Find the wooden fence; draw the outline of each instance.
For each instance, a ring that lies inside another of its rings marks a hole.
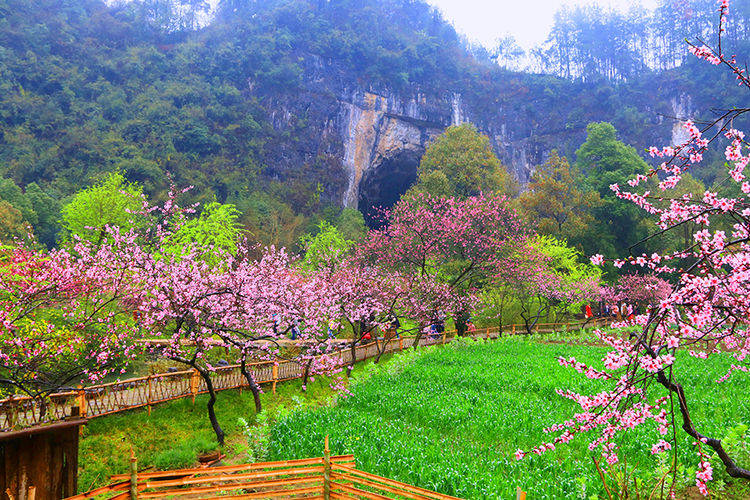
[[[298,498],[332,500],[337,499],[390,499],[453,500],[457,498],[382,477],[356,469],[353,455],[331,456],[326,437],[324,457],[274,462],[266,462],[250,464],[151,472],[138,472],[135,457],[131,458],[131,473],[112,476],[113,484],[69,498],[67,500],[106,499],[198,498],[264,498]]]
[[[80,387],[76,390],[55,394],[43,401],[26,397],[13,397],[0,401],[0,432],[4,432],[79,417],[92,418],[143,407],[151,411],[151,406],[158,403],[189,397],[194,400],[196,396],[207,392],[205,383],[195,370],[187,370],[153,375],[86,387]],[[284,360],[276,362],[260,362],[246,365],[258,384],[270,384],[274,392],[278,382],[302,378],[304,373],[304,366],[298,362]],[[370,343],[356,346],[356,359],[361,360],[410,348],[415,340],[413,336],[387,340],[377,339]],[[217,367],[212,377],[216,391],[247,388],[246,381],[240,370],[240,365]],[[498,327],[479,328],[469,334],[475,338],[498,338],[504,334],[515,335],[526,331],[522,325],[508,325],[501,333]],[[534,328],[534,333],[548,333],[558,331],[562,328],[573,329],[596,325],[595,320],[585,323],[539,323]],[[434,344],[446,343],[455,338],[455,332],[444,332],[439,336],[424,335],[417,345],[424,346]],[[328,353],[328,357],[338,357],[339,366],[346,366],[352,362],[352,352],[348,347]]]

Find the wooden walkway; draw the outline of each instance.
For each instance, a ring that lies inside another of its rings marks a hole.
[[[196,396],[207,392],[204,382],[195,370],[187,370],[128,379],[117,382],[80,388],[74,391],[54,394],[45,403],[26,397],[13,397],[0,401],[0,433],[80,417],[92,418],[144,407],[150,408],[155,404],[177,399]],[[246,365],[258,384],[271,384],[273,391],[278,382],[303,378],[304,368],[299,362],[282,360],[277,362],[261,362]],[[390,353],[412,348],[414,336],[391,339],[385,342],[381,339],[356,347],[356,361],[372,358],[382,353]],[[246,388],[247,384],[238,364],[217,368],[213,374],[213,383],[217,391]],[[548,333],[558,331],[562,328],[577,329],[585,324],[579,323],[554,323],[538,324],[534,333]],[[418,346],[449,343],[454,337],[455,332],[445,332],[439,337],[422,336]],[[339,366],[350,365],[352,355],[349,347],[333,351],[326,356],[337,356]],[[502,335],[497,327],[477,329],[470,335],[475,338],[498,338]],[[520,325],[509,325],[502,334],[510,335],[522,332]],[[589,322],[585,326],[594,326],[595,322]]]

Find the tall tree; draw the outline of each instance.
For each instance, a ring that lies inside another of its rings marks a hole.
[[[62,224],[65,231],[64,237],[69,240],[74,236],[89,241],[101,243],[106,235],[106,226],[115,226],[127,231],[133,228],[138,214],[142,208],[144,200],[141,187],[134,183],[128,183],[121,173],[112,173],[94,185],[79,192],[62,208]]]
[[[39,242],[51,249],[55,243],[57,235],[60,229],[60,213],[61,207],[60,202],[41,189],[36,183],[29,183],[25,189],[25,195],[36,215],[38,221],[34,225],[34,232]]]
[[[522,221],[505,197],[498,195],[485,195],[463,198],[442,198],[428,195],[403,196],[395,207],[387,213],[387,226],[382,229],[371,231],[367,241],[359,249],[370,262],[400,272],[407,272],[446,283],[456,296],[465,298],[467,304],[471,301],[475,291],[504,265],[508,257],[514,254],[518,245],[522,245],[529,233]],[[459,333],[464,334],[468,312],[466,308],[459,307],[446,313],[453,313]]]
[[[55,250],[49,253],[16,245],[0,253],[0,386],[13,393],[23,393],[33,398],[40,409],[38,417],[43,420],[46,397],[68,383],[86,381],[95,382],[116,369],[122,369],[135,355],[134,340],[138,332],[122,302],[129,297],[126,277],[131,266],[125,255],[108,252],[82,252],[81,256],[74,256],[64,250]]]
[[[606,232],[600,240],[604,244],[601,248],[621,256],[628,255],[630,245],[634,245],[647,235],[643,212],[632,204],[617,198],[609,187],[614,184],[624,184],[632,177],[645,174],[648,167],[646,163],[638,154],[634,148],[623,143],[617,139],[615,127],[608,122],[590,123],[587,127],[587,139],[577,151],[575,165],[586,177],[586,183],[599,194],[603,202],[594,212],[598,221],[602,223]]]
[[[418,180],[412,191],[424,192],[436,196],[454,196],[463,197],[474,196],[480,193],[492,193],[509,194],[515,190],[512,178],[493,151],[489,138],[477,131],[476,127],[470,124],[464,124],[450,127],[430,144],[422,158],[418,170]]]
[[[325,269],[333,270],[346,258],[354,243],[350,240],[345,239],[339,230],[334,226],[323,220],[317,227],[317,233],[314,235],[309,233],[301,238],[301,244],[305,253],[302,263],[305,268],[318,271]]]
[[[594,212],[602,203],[599,193],[586,184],[583,176],[579,170],[569,164],[566,158],[553,151],[545,163],[535,168],[527,187],[518,200],[520,210],[530,221],[534,222],[539,233],[557,237],[589,253],[599,250],[603,233],[598,230]]]
[[[234,205],[211,202],[204,206],[198,217],[186,218],[179,223],[176,230],[167,237],[161,245],[160,250],[168,255],[175,256],[191,255],[213,266],[222,263],[226,255],[236,255],[240,237],[240,228],[237,221],[239,214]]]
[[[20,211],[7,201],[1,199],[0,204],[0,244],[12,244],[16,239],[22,239],[29,232],[30,226],[24,220]]]

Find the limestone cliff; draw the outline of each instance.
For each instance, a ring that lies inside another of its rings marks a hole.
[[[545,96],[545,91],[528,87],[525,82],[508,81],[508,94],[491,100],[458,92],[424,93],[417,89],[408,93],[397,93],[386,87],[375,88],[350,82],[335,66],[316,58],[306,68],[303,86],[298,93],[274,96],[264,101],[271,122],[280,136],[269,148],[269,162],[280,176],[322,157],[329,159],[333,187],[328,190],[331,202],[361,209],[369,219],[373,206],[390,206],[414,182],[419,161],[430,141],[448,126],[470,121],[489,137],[498,156],[521,183],[527,181],[535,165],[543,163],[553,148],[570,157],[585,139],[585,127],[591,121],[613,121],[625,141],[640,146],[678,141],[682,130],[665,121],[668,116],[684,119],[696,113],[689,95],[665,90],[668,106],[664,109],[651,109],[649,95],[633,101],[626,118],[618,118],[619,109],[609,109],[593,99],[597,106],[589,105],[589,109],[577,102],[568,102],[565,96]]]

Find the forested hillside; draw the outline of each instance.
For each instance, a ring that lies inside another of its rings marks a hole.
[[[322,219],[336,220],[344,204],[354,208],[365,192],[369,204],[379,203],[385,177],[400,174],[410,179],[429,140],[449,125],[470,121],[489,137],[500,159],[523,185],[554,148],[571,159],[586,137],[586,126],[595,120],[614,123],[620,139],[639,148],[670,138],[675,112],[688,116],[735,105],[738,97],[714,90],[728,87],[724,78],[690,61],[680,64],[686,48],[675,43],[687,25],[695,33],[709,32],[710,17],[664,25],[654,26],[650,17],[642,16],[642,24],[618,22],[612,13],[561,11],[549,40],[535,55],[544,74],[510,72],[488,51],[470,47],[436,11],[420,0],[222,0],[212,12],[205,1],[143,0],[107,3],[97,0],[0,0],[0,176],[0,218],[7,234],[30,222],[42,243],[53,245],[58,234],[61,205],[75,192],[97,181],[105,172],[119,171],[152,198],[162,198],[172,179],[177,185],[193,185],[195,198],[236,204],[241,222],[259,242],[290,245]],[[628,49],[626,57],[620,53],[592,55],[601,40],[588,38],[584,26],[599,26],[597,33]],[[745,40],[747,13],[740,12],[733,40]],[[696,174],[707,183],[714,182],[715,172],[709,168]],[[392,189],[403,192],[409,184],[406,180]],[[370,156],[351,153],[368,148]],[[360,116],[372,112],[371,123]],[[702,12],[703,0],[693,6]]]

